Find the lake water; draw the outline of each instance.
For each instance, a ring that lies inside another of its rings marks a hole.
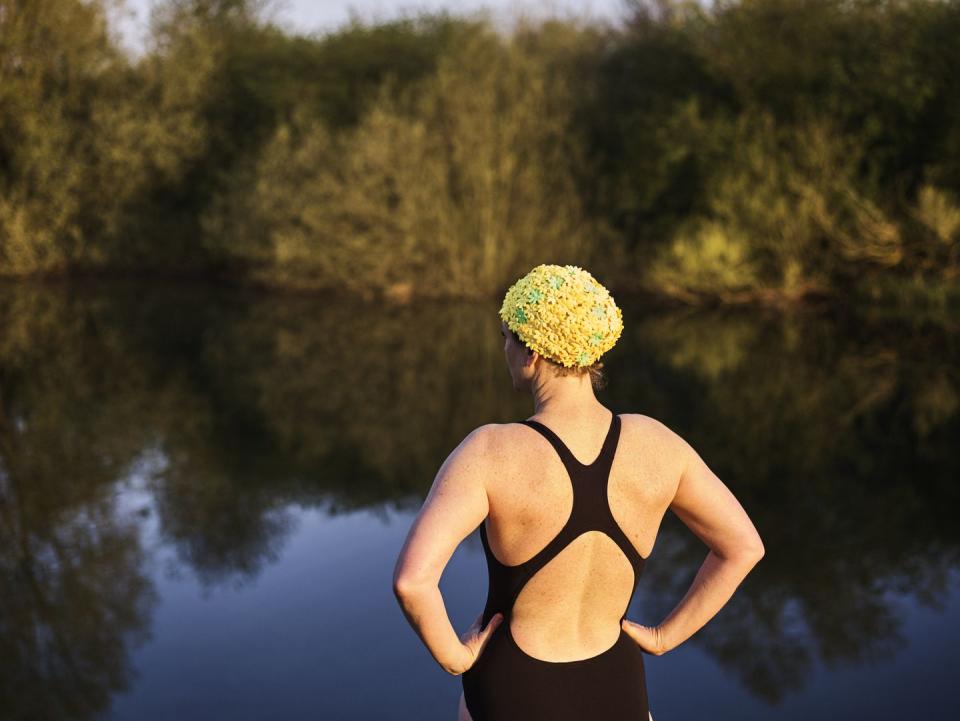
[[[461,680],[440,670],[409,626],[392,595],[392,569],[411,521],[444,459],[470,430],[483,423],[517,421],[533,413],[530,398],[513,392],[503,358],[496,304],[425,303],[395,310],[349,302],[178,285],[0,286],[0,718],[129,720],[376,719],[454,721]],[[685,436],[741,500],[765,540],[766,555],[721,613],[687,643],[662,657],[647,657],[648,686],[654,719],[953,719],[960,633],[960,448],[960,332],[942,326],[824,312],[648,311],[640,301],[617,297],[625,318],[625,334],[605,359],[610,382],[598,396],[610,409],[655,416]],[[669,513],[627,616],[644,623],[659,622],[684,594],[708,550]],[[476,531],[458,548],[440,583],[452,622],[462,632],[484,606],[487,574]]]

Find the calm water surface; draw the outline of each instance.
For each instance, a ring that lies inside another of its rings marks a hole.
[[[503,357],[496,305],[426,303],[398,310],[346,302],[161,285],[144,288],[112,284],[101,288],[0,286],[0,718],[129,720],[360,719],[454,721],[461,680],[441,671],[407,624],[391,592],[391,571],[408,528],[445,456],[478,424],[519,420],[533,412],[529,398],[512,392]],[[611,409],[655,416],[685,436],[740,498],[764,537],[767,554],[720,615],[681,648],[647,662],[649,692],[655,721],[702,719],[953,719],[960,630],[960,490],[960,335],[955,328],[888,320],[759,312],[647,312],[641,304],[618,298],[627,327],[606,359],[610,385],[599,397]],[[684,526],[668,515],[627,617],[649,624],[661,620],[685,593],[707,550]],[[463,631],[485,604],[486,572],[476,531],[456,551],[440,584],[452,621]]]

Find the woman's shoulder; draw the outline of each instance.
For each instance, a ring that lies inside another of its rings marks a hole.
[[[662,421],[649,415],[638,413],[621,413],[622,433],[628,433],[630,441],[644,444],[645,448],[656,448],[661,452],[676,457],[685,457],[690,446],[681,435]]]
[[[490,423],[478,426],[468,433],[461,443],[463,445],[469,444],[477,449],[479,453],[492,460],[499,456],[502,450],[509,447],[511,440],[516,429],[522,425],[518,423]]]
[[[660,434],[666,436],[675,435],[677,434],[662,421],[652,416],[639,413],[620,413],[621,422],[625,428],[627,426],[651,433]]]

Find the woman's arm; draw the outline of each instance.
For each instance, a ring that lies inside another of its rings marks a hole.
[[[478,649],[474,642],[465,644],[455,631],[449,619],[439,587],[439,581],[446,565],[458,545],[484,521],[489,509],[485,483],[489,468],[490,433],[495,432],[495,424],[488,424],[473,431],[462,441],[441,466],[421,509],[413,523],[395,566],[393,578],[393,590],[406,617],[435,660],[448,672],[457,675],[472,664]],[[489,622],[481,641],[493,630]]]
[[[458,675],[471,665],[472,655],[460,640],[449,620],[440,590],[436,585],[425,585],[421,587],[411,587],[395,584],[395,593],[399,603],[407,619],[431,654],[441,667],[450,674]]]
[[[708,622],[727,602],[748,573],[764,555],[764,547],[757,530],[736,498],[690,445],[677,435],[684,463],[675,495],[669,507],[710,549],[689,590],[674,609],[658,626],[651,629],[627,622],[626,629],[648,652],[659,655],[680,645]]]

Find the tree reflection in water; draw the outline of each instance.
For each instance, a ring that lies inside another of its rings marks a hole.
[[[671,386],[672,398],[661,397],[650,414],[677,418],[679,428],[742,499],[764,538],[768,553],[722,613],[694,638],[728,669],[735,671],[756,695],[774,702],[803,685],[816,661],[831,667],[844,663],[858,664],[888,656],[901,646],[900,619],[890,600],[892,592],[908,592],[921,602],[935,606],[946,595],[948,571],[957,567],[958,533],[949,516],[957,500],[958,457],[951,444],[958,435],[957,336],[927,328],[906,336],[901,328],[838,326],[822,319],[787,316],[760,322],[741,313],[649,318],[639,332],[649,353],[685,375],[682,383]],[[666,527],[670,561],[653,563],[645,585],[652,615],[666,612],[685,590],[703,556],[703,547],[675,523]],[[687,410],[678,414],[673,409],[678,402]]]
[[[417,509],[440,462],[469,429],[490,421],[506,422],[529,415],[529,401],[509,389],[494,304],[431,304],[396,308],[331,301],[328,297],[263,296],[189,288],[141,290],[117,283],[107,290],[0,288],[0,562],[5,586],[0,603],[0,708],[6,718],[90,718],[131,682],[129,650],[147,636],[156,597],[136,515],[118,503],[131,468],[147,449],[158,449],[165,462],[146,477],[160,539],[204,587],[245,584],[278,558],[297,519],[296,507],[322,505],[332,513],[361,508]],[[654,415],[685,436],[742,500],[763,535],[768,553],[725,609],[692,639],[759,697],[774,702],[804,687],[816,665],[860,664],[896,653],[904,641],[893,594],[906,593],[922,603],[937,604],[945,597],[947,572],[958,567],[958,531],[949,514],[957,503],[960,384],[956,329],[798,313],[726,312],[644,312],[640,303],[618,298],[628,324],[617,347],[606,360],[611,384],[600,398],[616,410]],[[684,593],[707,549],[669,515],[639,589],[644,618],[662,617]]]
[[[118,339],[111,329],[86,327],[82,318],[65,315],[63,302],[32,293],[3,294],[0,330],[0,597],[0,714],[6,719],[84,719],[108,708],[112,695],[128,687],[132,679],[127,648],[146,639],[156,595],[144,569],[146,559],[139,538],[136,514],[121,510],[113,490],[147,438],[129,423],[132,405],[145,400],[136,365],[125,362],[108,369],[87,353],[108,347]]]

